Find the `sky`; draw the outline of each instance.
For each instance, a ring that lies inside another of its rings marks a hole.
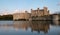
[[[33,9],[37,9],[38,8],[43,9],[43,7],[48,7],[48,11],[49,9],[50,13],[54,13],[60,11],[60,0],[0,0],[0,14],[10,13],[14,13],[14,12],[19,10],[21,12],[27,10],[29,13],[31,11],[31,7]]]

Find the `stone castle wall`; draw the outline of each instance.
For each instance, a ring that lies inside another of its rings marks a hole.
[[[31,8],[31,13],[28,13],[26,10],[25,13],[17,13],[13,14],[13,20],[25,19],[28,20],[32,17],[38,17],[42,16],[49,15],[49,12],[47,8],[48,7],[44,7],[44,9],[41,9],[37,8],[37,10],[32,10]]]
[[[31,9],[31,16],[38,16],[39,17],[40,16],[49,15],[49,11],[48,11],[47,7],[43,7],[45,8],[43,9],[36,8],[38,9],[36,10]]]

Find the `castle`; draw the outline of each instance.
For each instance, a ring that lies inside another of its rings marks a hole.
[[[38,16],[39,17],[40,16],[49,15],[49,11],[46,6],[45,8],[44,6],[44,9],[41,9],[37,8],[37,10],[32,10],[31,8],[31,16],[34,17]]]
[[[49,11],[47,7],[43,7],[45,8],[43,9],[36,8],[38,9],[36,10],[31,9],[31,13],[28,13],[26,10],[25,13],[17,13],[13,14],[13,20],[26,20],[24,19],[28,20],[32,17],[37,17],[47,15],[49,15]]]

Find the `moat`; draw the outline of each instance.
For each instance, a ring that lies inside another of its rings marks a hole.
[[[54,21],[56,22],[48,21],[0,21],[0,35],[60,35],[60,21]]]

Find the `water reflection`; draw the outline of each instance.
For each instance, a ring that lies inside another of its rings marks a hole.
[[[45,21],[43,22],[44,21],[39,22],[41,21],[30,21],[32,22],[26,21],[14,21],[13,27],[18,29],[21,28],[27,30],[29,28],[31,28],[31,32],[36,31],[38,31],[38,34],[41,30],[42,31],[46,33],[48,32],[49,27],[49,23]]]
[[[45,21],[40,21],[42,22],[38,21],[32,21],[32,23],[30,23],[30,25],[32,32],[34,31],[38,31],[36,32],[40,33],[40,31],[44,31],[42,32],[47,33],[49,28],[49,24]],[[44,24],[44,22],[45,22],[45,23]]]
[[[31,30],[31,32],[36,31],[39,33],[41,31],[45,32],[46,34],[48,31],[49,27],[49,23],[45,21],[44,22],[42,21],[13,21],[13,24],[9,25],[11,24],[6,24],[0,25],[0,26],[5,28],[8,29],[10,28],[8,27],[12,27],[17,31],[21,29],[26,30],[27,31],[29,27]]]
[[[56,25],[60,25],[60,21],[55,21],[57,20],[53,21],[53,23],[51,24]]]
[[[8,23],[8,24],[0,24],[0,32],[2,32],[3,31],[4,32],[5,31],[5,32],[7,31],[11,33],[11,32],[18,32],[18,33],[23,33],[24,32],[24,33],[28,33],[29,32],[29,33],[34,33],[34,32],[40,33],[41,34],[41,32],[44,32],[42,34],[44,33],[50,34],[52,32],[53,33],[52,31],[54,31],[55,34],[58,32],[58,30],[60,30],[60,21],[13,21],[12,24],[10,24]],[[57,26],[59,26],[57,27]],[[29,31],[27,32],[27,31]],[[7,21],[8,22],[8,21]],[[23,32],[22,31],[23,31]],[[60,31],[59,32],[60,32]],[[37,35],[38,35],[38,34]]]
[[[22,29],[27,30],[29,26],[29,21],[14,21],[13,27],[16,29]]]

